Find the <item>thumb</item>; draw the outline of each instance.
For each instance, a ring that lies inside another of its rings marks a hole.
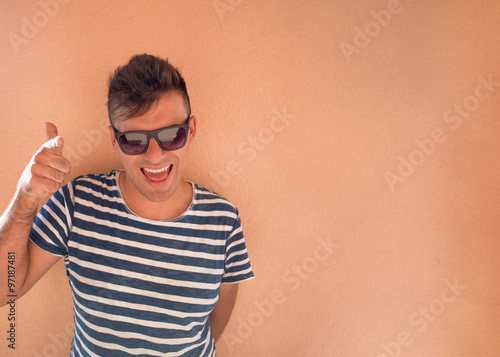
[[[44,125],[47,137],[47,141],[44,146],[50,153],[61,156],[62,154],[62,150],[64,145],[64,141],[62,137],[58,136],[58,131],[56,126],[50,122],[46,122]]]
[[[52,123],[48,122],[45,122],[44,125],[45,130],[47,139],[47,141],[56,137],[57,137],[58,133],[57,127]]]

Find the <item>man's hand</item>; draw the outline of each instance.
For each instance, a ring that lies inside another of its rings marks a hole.
[[[61,186],[66,177],[70,173],[71,167],[70,162],[62,156],[62,150],[64,145],[64,141],[62,137],[58,136],[58,131],[55,125],[48,122],[44,124],[47,137],[47,142],[45,142],[35,154],[25,169],[19,182],[19,192],[29,197],[36,198],[42,198],[49,194],[55,193]]]

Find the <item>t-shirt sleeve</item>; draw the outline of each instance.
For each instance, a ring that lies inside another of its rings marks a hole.
[[[53,195],[41,209],[34,220],[29,236],[31,241],[44,250],[58,256],[66,256],[68,251],[67,247],[69,234],[71,230],[73,210],[72,195],[72,183],[63,187]]]
[[[224,272],[221,283],[236,283],[254,278],[254,274],[250,262],[244,238],[240,216],[238,214],[233,229],[227,239],[226,244],[226,251]]]

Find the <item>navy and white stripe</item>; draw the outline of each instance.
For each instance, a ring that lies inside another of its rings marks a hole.
[[[192,204],[184,214],[174,220],[158,221],[141,218],[130,211],[121,197],[117,184],[118,171],[107,174],[82,176],[74,180],[54,194],[36,217],[30,235],[32,241],[47,252],[64,257],[74,302],[75,332],[71,356],[215,356],[215,348],[208,318],[219,297],[220,283],[235,283],[250,279],[254,276],[248,256],[238,210],[226,199],[193,183],[194,194]]]

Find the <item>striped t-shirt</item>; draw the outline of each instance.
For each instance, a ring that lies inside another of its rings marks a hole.
[[[219,298],[220,283],[237,283],[254,277],[248,256],[238,210],[226,199],[193,183],[193,200],[187,211],[173,220],[158,221],[142,218],[130,211],[123,199],[117,184],[119,172],[114,171],[108,174],[82,176],[69,183],[52,196],[36,217],[29,238],[41,248],[55,255],[63,256],[74,302],[74,319],[75,329],[71,356],[215,356],[215,344],[209,325],[209,315]]]

